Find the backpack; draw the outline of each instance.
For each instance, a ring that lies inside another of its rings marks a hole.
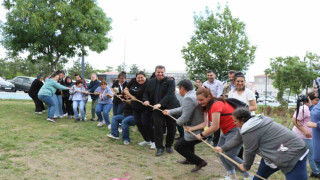
[[[236,109],[240,107],[245,107],[249,109],[249,106],[245,103],[237,99],[233,98],[228,98],[227,97],[226,102]],[[225,114],[221,114],[221,116],[227,116],[232,115],[232,113],[229,113]]]

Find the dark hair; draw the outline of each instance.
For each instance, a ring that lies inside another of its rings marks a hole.
[[[195,81],[199,80],[199,81],[203,82],[204,81],[200,78],[196,78]]]
[[[82,84],[83,84],[83,81],[81,80],[77,80],[75,83],[75,85]]]
[[[103,79],[100,83],[100,87],[102,85],[107,85],[107,82],[104,80]]]
[[[237,72],[235,70],[231,70],[227,73],[230,74],[235,74]]]
[[[216,74],[213,70],[207,70],[207,73],[211,73]]]
[[[318,97],[316,97],[314,92],[310,92],[309,91],[308,96],[310,99],[311,100],[313,100],[317,98]]]
[[[249,108],[244,107],[240,107],[236,109],[235,110],[232,114],[235,118],[241,122],[245,122],[244,123],[248,121],[249,119],[253,117],[248,109]]]
[[[140,71],[136,73],[136,77],[139,75],[144,75],[142,76],[146,77],[146,73],[145,75],[144,71]]]
[[[118,74],[118,78],[122,77],[126,79],[126,73],[127,72],[123,71]]]
[[[155,68],[155,72],[157,69],[164,69],[165,71],[165,66],[161,65],[157,65]]]
[[[207,106],[208,107],[203,107],[202,110],[204,111],[208,111],[211,107],[214,102],[219,101],[225,102],[224,98],[222,97],[218,98],[214,96],[208,87],[204,86],[205,87],[199,87],[196,93],[197,96],[200,95],[204,96],[206,98],[210,96],[213,98],[209,101],[209,102]]]
[[[187,91],[193,90],[193,86],[190,80],[184,79],[185,80],[181,80],[178,84],[179,87],[182,87]]]
[[[50,75],[50,78],[53,78],[59,74],[54,73]]]
[[[297,122],[297,118],[299,114],[300,108],[301,103],[304,103],[309,101],[308,96],[303,94],[302,94],[298,96],[296,108],[296,124]],[[303,112],[303,116],[304,114],[304,106],[302,110]]]
[[[66,73],[62,70],[61,69],[59,75],[60,73],[64,74]]]
[[[240,77],[244,78],[245,80],[245,77],[243,73],[241,72],[236,72],[234,77],[234,81],[235,80]]]

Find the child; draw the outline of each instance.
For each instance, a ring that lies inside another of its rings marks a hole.
[[[113,94],[110,88],[108,87],[107,86],[107,82],[104,80],[100,82],[100,87],[97,88],[94,93],[95,95],[99,95],[98,103],[95,109],[96,114],[98,117],[99,122],[97,126],[99,127],[103,126],[104,122],[103,122],[103,117],[109,129],[111,129],[111,126],[109,118],[109,113],[113,106],[112,99],[112,94]],[[101,112],[103,112],[104,113],[102,118]]]
[[[78,114],[77,108],[79,107],[81,114],[81,119],[83,123],[85,120],[85,112],[84,107],[85,109],[85,103],[87,99],[87,95],[84,94],[86,89],[83,87],[83,83],[82,80],[77,80],[75,84],[70,90],[70,97],[69,99],[73,101],[73,110],[76,118],[75,121],[76,122],[80,121],[79,112]]]

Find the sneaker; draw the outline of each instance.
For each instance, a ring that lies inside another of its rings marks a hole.
[[[150,149],[156,149],[156,147],[155,142],[151,142]]]
[[[118,130],[121,134],[122,131],[122,128],[120,127],[119,126]]]
[[[107,134],[107,137],[118,140],[121,138],[111,135],[113,134]]]
[[[144,141],[139,143],[137,144],[141,146],[151,145],[151,142]]]
[[[99,122],[97,125],[99,127],[101,127],[105,124],[103,122]]]
[[[35,113],[40,115],[41,114],[43,113],[41,112],[35,112]]]
[[[129,145],[131,143],[129,141],[125,140],[123,141],[124,145]]]
[[[57,116],[61,119],[65,117],[63,116]]]
[[[75,118],[71,115],[67,116],[71,119]]]
[[[79,122],[80,120],[81,119],[77,118],[73,121],[75,122]]]
[[[91,118],[90,121],[97,121],[93,118]]]
[[[54,119],[57,119],[58,117],[59,116],[54,116]]]
[[[109,124],[108,127],[109,131],[111,128],[111,124]]]
[[[225,178],[223,179],[218,179],[221,180],[237,180],[237,178],[232,178],[229,176],[225,176]]]
[[[47,111],[43,110],[42,110],[43,113]]]
[[[85,119],[83,119],[80,121],[85,122]]]
[[[53,118],[47,118],[48,121],[52,122],[56,122],[57,121]]]
[[[66,113],[62,116],[65,117],[69,116],[68,115],[68,113]]]

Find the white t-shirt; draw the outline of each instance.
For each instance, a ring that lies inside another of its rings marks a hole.
[[[228,98],[234,98],[239,100],[245,103],[249,106],[250,106],[249,101],[254,100],[256,100],[254,93],[249,89],[247,88],[245,88],[244,92],[240,95],[239,96],[236,90],[233,90],[228,93]],[[252,116],[253,115],[255,114],[254,111],[251,111]]]

